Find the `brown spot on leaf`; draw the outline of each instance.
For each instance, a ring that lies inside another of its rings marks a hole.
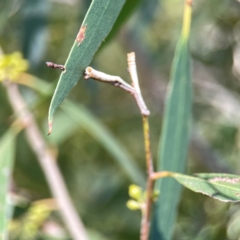
[[[81,43],[85,38],[85,34],[87,26],[86,24],[85,26],[81,26],[81,27],[76,38],[77,43],[78,41],[78,47]]]
[[[235,193],[236,196],[240,196],[240,193]]]

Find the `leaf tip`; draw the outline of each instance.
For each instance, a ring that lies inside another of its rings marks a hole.
[[[52,131],[52,120],[49,120],[48,123],[48,135],[47,133],[48,137],[51,133]]]

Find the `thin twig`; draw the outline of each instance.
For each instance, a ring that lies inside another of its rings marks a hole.
[[[147,190],[146,188],[147,194],[146,205],[144,213],[142,217],[141,230],[141,234],[140,239],[143,240],[147,240],[149,235],[150,224],[150,220],[152,204],[152,200],[154,183],[154,179],[152,177],[153,173],[153,166],[151,150],[150,143],[150,136],[149,127],[148,116],[143,116],[143,120],[144,136],[145,152],[146,156],[147,174]]]
[[[46,64],[47,66],[55,69],[59,69],[63,71],[65,70],[65,67],[62,65],[51,62],[46,62]]]
[[[65,185],[63,178],[57,165],[54,156],[50,153],[37,125],[33,115],[29,111],[25,102],[20,93],[16,84],[11,82],[6,82],[5,84],[7,91],[8,97],[11,105],[18,117],[26,128],[25,129],[26,137],[28,142],[32,149],[35,153],[47,179],[48,183],[53,195],[58,203],[59,210],[68,229],[70,234],[74,240],[87,240],[88,238],[84,226],[76,212],[73,206]]]
[[[148,117],[147,115],[142,114],[143,124],[144,139],[145,149],[146,158],[147,176],[147,196],[145,208],[143,212],[143,214],[141,224],[141,230],[140,239],[143,240],[147,240],[149,235],[150,224],[150,220],[152,203],[153,188],[154,184],[154,180],[152,177],[153,173],[154,175],[152,156],[150,142],[150,135]],[[133,52],[128,54],[128,62],[129,70],[133,83],[133,85],[136,91],[137,92],[142,105],[144,105],[146,110],[147,108],[142,97],[140,89],[139,84],[135,59],[135,53]]]
[[[137,103],[142,115],[148,116],[150,113],[142,99],[141,92],[138,91],[133,87],[118,76],[114,76],[106,74],[102,72],[96,70],[91,67],[87,67],[85,71],[85,79],[87,79],[91,78],[102,82],[109,83],[117,87],[121,88],[126,91],[132,94],[136,100]]]

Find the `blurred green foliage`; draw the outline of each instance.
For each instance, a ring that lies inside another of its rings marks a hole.
[[[239,156],[240,152],[240,133],[239,129],[240,109],[240,46],[239,42],[240,30],[240,2],[236,0],[203,0],[193,2],[193,20],[190,39],[190,46],[192,58],[194,89],[194,104],[193,108],[194,124],[192,131],[192,141],[189,152],[188,173],[201,172],[220,172],[224,169],[234,174],[240,174]],[[47,139],[58,153],[58,162],[75,205],[93,239],[98,240],[103,239],[120,240],[125,239],[138,240],[141,213],[129,211],[125,204],[128,199],[128,187],[132,182],[124,170],[115,162],[113,157],[106,148],[81,127],[72,125],[72,130],[63,135],[59,141],[52,141],[54,134]],[[141,0],[131,13],[120,28],[112,30],[116,33],[98,52],[91,65],[104,72],[120,76],[126,80],[130,79],[127,70],[126,52],[136,51],[138,71],[143,95],[151,112],[150,123],[153,157],[156,164],[158,143],[161,130],[164,96],[170,73],[171,64],[175,48],[181,29],[183,1],[177,0]],[[0,45],[6,55],[20,50],[29,61],[30,66],[29,73],[55,86],[61,72],[45,67],[45,61],[60,63],[64,63],[89,5],[90,0],[40,0],[34,1],[28,0],[18,1],[2,0],[0,4]],[[81,79],[69,96],[70,99],[83,105],[96,116],[124,147],[140,168],[144,171],[145,167],[142,126],[140,113],[133,99],[124,92],[107,85]],[[174,239],[218,240],[223,239],[237,240],[240,236],[239,217],[239,204],[222,203],[205,196],[197,194],[185,189],[180,203],[178,218],[175,228]],[[26,141],[23,133],[17,137],[15,165],[13,176],[16,194],[25,198],[28,203],[38,200],[51,197],[44,175]],[[52,93],[40,94],[26,87],[21,87],[21,91],[36,117],[43,134],[47,134],[47,114]],[[4,87],[0,84],[0,137],[4,134],[10,126],[13,118]],[[47,226],[64,231],[58,239],[67,239],[61,219],[57,212],[52,212],[39,230],[38,239],[51,239]],[[16,206],[14,220],[21,222],[29,210],[28,204]],[[64,111],[59,110],[55,118],[60,125],[69,120]]]

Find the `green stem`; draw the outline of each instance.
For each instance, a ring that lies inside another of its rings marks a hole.
[[[152,174],[152,179],[155,180],[166,177],[170,177],[174,175],[173,174],[172,172],[164,171],[159,171],[161,172],[156,172]]]
[[[148,116],[143,115],[143,123],[144,141],[145,149],[146,161],[148,178],[147,179],[147,195],[145,211],[143,213],[142,223],[141,230],[141,240],[147,240],[149,235],[150,224],[150,220],[152,203],[152,195],[154,183],[154,178],[153,180],[152,176],[154,173],[153,166],[151,149],[150,144],[150,134],[149,127]]]
[[[188,39],[190,31],[191,22],[192,8],[192,0],[185,0],[184,9],[183,21],[182,34],[183,39]]]

